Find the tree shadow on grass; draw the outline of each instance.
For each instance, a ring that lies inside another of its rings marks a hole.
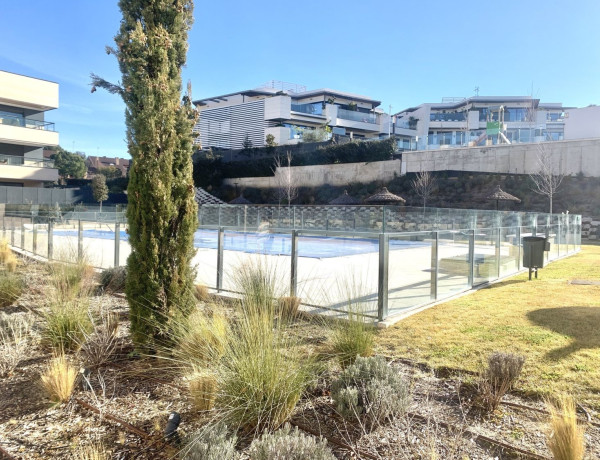
[[[596,348],[600,348],[600,307],[566,306],[565,307],[549,308],[540,309],[532,311],[527,314],[528,319],[538,325],[560,334],[570,337],[572,341],[568,346],[547,351],[546,357],[552,360],[559,360],[567,357],[571,354],[582,349]]]

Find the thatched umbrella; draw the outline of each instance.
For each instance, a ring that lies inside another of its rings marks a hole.
[[[225,204],[223,201],[207,192],[207,191],[200,187],[195,188],[195,200],[199,206],[206,204]]]
[[[511,201],[519,203],[522,201],[520,199],[502,190],[498,184],[490,195],[486,196],[486,200],[496,200],[496,210],[498,210],[499,201]]]
[[[347,190],[344,190],[343,194],[334,199],[329,202],[330,205],[355,205],[359,204],[359,200],[356,199],[348,194]]]
[[[375,194],[367,198],[365,202],[369,204],[382,205],[393,205],[404,204],[405,200],[401,197],[397,195],[393,194],[388,191],[386,187],[384,187]]]
[[[243,193],[240,194],[240,195],[229,202],[229,204],[247,205],[254,204],[251,202],[243,196]]]

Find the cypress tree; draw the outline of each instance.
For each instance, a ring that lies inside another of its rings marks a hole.
[[[192,130],[195,112],[192,108],[190,89],[182,101],[181,69],[186,61],[188,31],[193,21],[193,0],[119,0],[122,17],[119,33],[115,36],[116,48],[107,47],[107,53],[116,55],[123,78],[120,84],[112,84],[92,73],[92,93],[98,86],[120,95],[125,102],[126,135],[132,162],[129,179],[127,216],[131,253],[128,259],[128,273],[126,291],[130,312],[132,338],[137,346],[152,345],[152,340],[163,340],[170,321],[180,315],[188,315],[194,305],[193,290],[194,271],[190,265],[194,253],[193,238],[197,225],[197,206],[195,202],[192,175]]]

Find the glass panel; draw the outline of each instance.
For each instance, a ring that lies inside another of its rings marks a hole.
[[[388,298],[388,309],[390,315],[397,314],[406,309],[432,301],[431,278],[436,275],[432,272],[432,247],[434,235],[430,231],[399,236],[397,235],[390,236],[389,251]]]
[[[517,227],[500,228],[501,239],[500,242],[500,276],[503,277],[518,272],[520,252],[519,241],[517,237]]]
[[[497,261],[496,252],[497,230],[484,229],[479,229],[475,231],[474,277],[473,285],[477,285],[497,279]]]
[[[469,232],[457,231],[451,231],[449,232],[439,232],[438,241],[438,284],[437,288],[438,294],[438,299],[450,296],[469,289]]]
[[[347,310],[349,305],[360,313],[373,317],[377,317],[379,249],[379,242],[377,236],[361,234],[328,236],[302,232],[298,240],[298,258],[297,295],[301,298],[303,303],[323,307],[328,310]]]
[[[131,251],[131,247],[129,243],[128,225],[124,223],[121,223],[120,228],[119,254],[119,266],[127,266],[127,259]]]
[[[549,232],[548,236],[550,244],[550,250],[548,256],[548,260],[551,261],[556,260],[559,256],[558,232],[559,225],[555,224],[550,226],[549,227]]]
[[[196,283],[204,285],[211,288],[216,288],[217,272],[217,247],[218,231],[214,229],[199,229],[195,232],[194,239],[194,245],[196,250],[196,254],[192,260],[192,265],[196,267]]]

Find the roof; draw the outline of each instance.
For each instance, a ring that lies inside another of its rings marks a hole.
[[[405,203],[405,200],[403,198],[388,191],[387,187],[383,187],[382,189],[375,194],[367,198],[364,202],[371,204],[392,204]]]
[[[498,184],[493,191],[492,192],[492,193],[485,197],[489,200],[510,201],[520,202],[522,201],[518,198],[502,190]]]
[[[365,96],[352,93],[345,92],[334,90],[327,88],[319,89],[296,93],[293,93],[294,98],[299,98],[309,97],[322,94],[327,96],[327,95],[343,97],[357,101],[371,103],[375,106],[373,107],[379,106],[381,102]]]
[[[424,103],[415,107],[411,107],[396,113],[395,115],[414,111],[423,106],[429,106],[433,109],[455,109],[471,103],[496,103],[501,104],[505,103],[526,102],[528,103],[532,101],[537,105],[544,106],[552,106],[552,108],[558,108],[562,105],[559,103],[552,103],[540,104],[539,99],[535,99],[530,96],[475,96],[473,97],[465,98],[459,101],[435,103]]]
[[[240,194],[239,196],[230,201],[229,200],[229,204],[248,205],[253,203],[251,202],[242,195],[244,194]]]
[[[201,206],[205,204],[225,204],[223,201],[207,192],[207,191],[200,187],[195,188],[195,199],[197,203]]]
[[[348,194],[347,190],[344,190],[343,194],[334,199],[329,202],[330,205],[355,205],[359,204],[359,200],[356,199]]]

